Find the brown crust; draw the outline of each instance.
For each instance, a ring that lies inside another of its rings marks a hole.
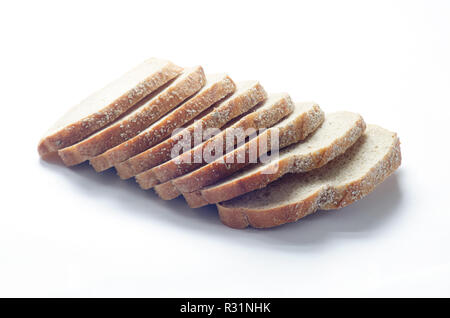
[[[264,173],[262,170],[246,176],[244,178],[235,180],[233,183],[227,183],[203,189],[201,193],[205,200],[212,204],[228,200],[252,191],[263,188],[272,182],[278,179],[287,173],[297,173],[304,172],[322,167],[327,163],[346,151],[350,147],[355,143],[364,132],[366,125],[362,117],[354,125],[342,138],[338,138],[329,146],[302,158],[296,158],[295,155],[284,159],[277,162],[279,168],[271,168],[277,166],[271,165],[267,166],[265,170],[272,171],[275,169],[276,173]]]
[[[172,183],[171,181],[167,181],[169,182],[162,183],[155,186],[154,188],[159,197],[163,199],[164,200],[170,200],[174,199],[180,195],[181,194]]]
[[[156,96],[149,96],[136,105],[138,110],[134,112],[97,133],[76,144],[58,151],[64,163],[69,166],[75,165],[90,159],[119,144],[135,136],[140,132],[156,121],[187,98],[201,89],[205,82],[205,76],[202,68],[199,66],[185,71],[187,75],[184,77],[181,76]]]
[[[238,179],[231,184],[226,184],[215,187],[199,190],[199,192],[206,204],[213,204],[231,199],[254,190],[262,188],[286,174],[289,168],[289,161],[287,160],[279,161],[279,163],[275,173],[264,173],[260,172],[242,179]]]
[[[183,193],[182,194],[183,196],[186,201],[191,208],[198,208],[209,204],[202,196],[200,192],[201,191],[193,191],[195,192]]]
[[[246,100],[253,99],[262,100],[266,98],[267,94],[262,86],[256,81],[246,93],[242,93],[236,96],[232,95],[225,100],[218,103],[213,110],[193,124],[187,127],[187,133],[192,136],[197,129],[203,130],[214,127],[220,128],[234,118],[246,111],[245,103],[247,104]],[[116,166],[117,170],[127,171],[126,173],[135,175],[139,184],[153,184],[154,172],[152,168],[171,159],[171,150],[183,137],[182,132],[141,153],[127,160]],[[193,147],[193,138],[191,141]],[[147,182],[146,178],[150,178]]]
[[[153,173],[152,169],[151,169],[139,174],[135,177],[136,181],[143,190],[146,190],[152,188],[157,185],[159,184],[159,182],[155,175]]]
[[[98,172],[105,170],[126,160],[146,150],[160,142],[171,134],[175,130],[191,120],[207,108],[235,91],[236,86],[229,76],[224,75],[223,77],[195,95],[166,116],[161,121],[138,135],[119,145],[90,160],[90,163],[94,168]],[[122,180],[134,176],[130,173],[125,173],[129,170],[117,168],[117,171]]]
[[[168,61],[159,71],[158,71],[144,79],[134,88],[126,92],[121,96],[110,104],[105,106],[103,109],[73,123],[59,129],[50,135],[43,137],[38,144],[38,151],[41,157],[46,158],[48,153],[54,153],[61,149],[72,145],[82,140],[88,136],[111,123],[132,107],[146,96],[153,92],[177,76],[182,72],[182,68]]]
[[[228,226],[234,228],[246,228],[248,225],[256,228],[268,228],[296,221],[320,209],[338,209],[348,205],[362,198],[372,191],[376,186],[382,182],[400,166],[401,162],[400,142],[396,134],[394,140],[389,150],[381,160],[370,169],[368,173],[356,180],[348,184],[333,187],[325,185],[319,188],[305,199],[301,201],[290,204],[282,205],[274,208],[266,209],[231,208],[221,204],[217,204],[220,218],[223,223]]]
[[[204,154],[205,149],[222,138],[222,142],[225,152],[227,133],[233,129],[241,129],[246,130],[250,128],[258,129],[270,127],[274,125],[292,112],[294,106],[290,97],[286,93],[285,97],[274,103],[273,107],[267,108],[257,109],[251,112],[233,125],[214,137],[209,139],[200,145],[187,152],[186,152],[175,158],[154,168],[154,172],[160,182],[165,182],[190,172],[202,166],[206,163],[204,156],[203,154],[200,162],[196,163],[195,157],[197,152],[198,153]],[[253,107],[258,103],[254,100]]]
[[[258,158],[270,148],[271,138],[271,132],[275,129],[281,129],[278,135],[280,148],[304,139],[321,125],[324,119],[324,114],[318,105],[314,105],[310,110],[293,119],[292,124],[285,127],[268,129],[263,133],[235,150],[227,154],[222,158],[206,165],[190,173],[172,180],[176,187],[183,193],[196,191],[206,186],[213,184],[250,164],[250,149],[256,149]],[[260,149],[261,140],[266,142],[268,146],[263,150]],[[276,177],[272,173],[271,177]],[[243,153],[244,158],[241,158]],[[222,200],[211,203],[223,201]]]

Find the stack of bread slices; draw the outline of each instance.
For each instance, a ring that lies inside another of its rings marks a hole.
[[[99,172],[114,167],[122,179],[135,178],[143,190],[154,189],[163,200],[170,200],[182,195],[192,209],[214,203],[224,224],[234,228],[256,227],[267,228],[295,221],[320,209],[337,209],[348,205],[365,196],[398,168],[401,162],[400,143],[396,134],[375,125],[367,125],[359,114],[344,111],[325,114],[317,104],[312,102],[293,102],[287,93],[268,94],[258,81],[235,82],[226,74],[205,74],[201,66],[182,68],[166,60],[150,58],[69,110],[42,138],[38,146],[39,154],[45,159],[57,154],[68,167],[87,161]]]

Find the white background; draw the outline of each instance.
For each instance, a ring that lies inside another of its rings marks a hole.
[[[276,296],[450,296],[449,130],[450,84],[450,1],[269,1],[128,1],[73,1],[11,1],[0,4],[1,132],[0,296],[242,296],[253,297]],[[192,210],[180,199],[164,203],[151,191],[141,191],[134,181],[120,181],[113,171],[97,174],[87,165],[69,168],[40,161],[36,149],[39,138],[53,122],[71,106],[143,60],[152,56],[167,58],[182,66],[202,65],[206,72],[228,72],[234,80],[258,79],[269,92],[288,91],[295,101],[314,100],[326,111],[347,110],[362,113],[367,123],[375,123],[399,133],[402,143],[403,163],[399,170],[365,199],[340,211],[320,212],[296,223],[269,230],[234,230],[221,225],[214,207]]]

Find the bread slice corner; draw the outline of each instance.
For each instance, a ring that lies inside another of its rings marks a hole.
[[[150,58],[137,66],[103,88],[95,92],[67,111],[44,135],[39,142],[38,147],[38,152],[43,159],[48,158],[50,153],[54,153],[63,148],[73,145],[114,121],[145,97],[179,75],[184,69],[169,61],[155,58]]]

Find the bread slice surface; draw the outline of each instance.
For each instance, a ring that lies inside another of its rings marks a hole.
[[[375,125],[368,125],[366,132],[354,145],[343,154],[323,167],[306,173],[288,174],[264,188],[246,194],[237,198],[217,204],[221,221],[226,225],[235,228],[244,228],[248,226],[263,228],[273,227],[290,222],[294,222],[320,209],[338,209],[346,206],[365,196],[400,166],[401,162],[400,142],[396,134],[380,127]]]
[[[363,134],[366,127],[364,120],[359,114],[348,112],[334,112],[336,113],[327,114],[321,127],[303,141],[292,145],[281,150],[278,157],[274,157],[273,160],[263,163],[255,164],[231,176],[201,190],[201,195],[208,203],[216,203],[228,200],[248,192],[264,187],[288,173],[297,173],[304,172],[319,168],[343,153],[357,141]]]
[[[38,149],[40,156],[45,157],[50,153],[54,153],[60,149],[70,146],[78,142],[114,121],[145,97],[179,75],[183,69],[169,61],[155,58],[150,58],[126,73],[103,88],[95,92],[73,107],[49,129],[39,142]]]
[[[202,89],[168,114],[134,137],[118,145],[91,159],[90,163],[97,172],[105,170],[138,154],[146,150],[160,142],[170,135],[176,129],[193,119],[203,111],[217,102],[235,91],[236,87],[231,78],[226,73],[206,75],[206,84]],[[120,177],[132,177],[121,174]]]
[[[136,180],[143,189],[148,189],[154,184],[155,180],[150,169],[171,159],[171,153],[174,146],[183,140],[184,136],[193,136],[197,130],[202,131],[209,128],[221,128],[235,118],[249,110],[253,104],[261,102],[267,98],[267,94],[259,82],[255,81],[246,81],[236,83],[237,88],[235,92],[224,100],[219,102],[211,108],[198,116],[195,121],[186,127],[179,133],[169,138],[157,145],[115,166],[116,170],[123,179],[132,176],[136,176]],[[191,146],[194,146],[194,138],[190,138]]]
[[[149,96],[140,102],[133,111],[114,123],[91,136],[69,147],[59,150],[58,153],[65,164],[69,166],[75,165],[90,159],[104,152],[109,149],[122,143],[135,136],[145,129],[164,115],[201,89],[205,83],[205,75],[201,66],[189,68],[184,70],[182,74],[166,87],[156,94]]]

